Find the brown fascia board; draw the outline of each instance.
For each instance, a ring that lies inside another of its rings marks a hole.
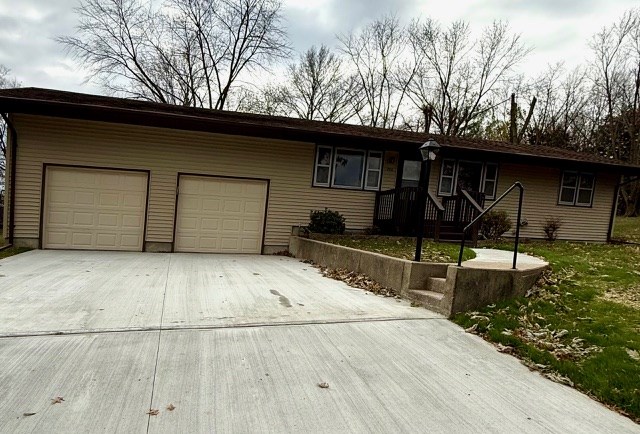
[[[18,113],[76,119],[194,131],[250,136],[324,144],[356,145],[381,150],[395,150],[406,156],[418,157],[417,150],[422,142],[418,141],[358,135],[351,135],[347,133],[311,130],[292,126],[255,124],[248,121],[215,119],[202,116],[134,109],[101,105],[0,96],[0,112]],[[640,175],[640,167],[624,164],[590,161],[522,152],[509,152],[500,150],[480,149],[458,144],[454,145],[442,143],[442,154],[446,156],[460,151],[467,152],[469,156],[478,156],[516,163],[546,165],[550,164],[556,167],[571,168],[579,167],[585,170],[600,170],[613,171],[627,175]]]

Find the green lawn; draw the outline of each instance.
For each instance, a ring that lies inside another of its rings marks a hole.
[[[615,220],[613,239],[620,240],[630,242],[640,243],[640,217],[625,217],[617,216]]]
[[[12,247],[2,250],[0,250],[0,259],[15,255],[31,250],[30,248],[16,247]]]
[[[499,350],[519,356],[530,366],[557,380],[569,384],[628,415],[640,422],[640,245],[611,245],[557,242],[532,242],[521,245],[521,251],[545,258],[551,263],[553,271],[541,280],[530,297],[497,303],[479,311],[456,315],[454,321],[466,328],[475,328],[475,332],[498,345]],[[637,235],[637,226],[623,219],[624,225],[632,226]],[[508,248],[508,244],[490,246]]]
[[[357,235],[325,235],[315,234],[311,237],[315,239],[357,249],[379,253],[398,258],[413,260],[415,255],[416,239],[408,237],[371,236]],[[421,260],[424,262],[437,262],[442,263],[457,262],[459,251],[459,245],[448,243],[437,243],[424,239]],[[465,248],[463,259],[465,260],[474,258],[475,254],[471,249]]]

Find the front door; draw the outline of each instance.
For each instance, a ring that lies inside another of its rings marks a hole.
[[[457,185],[456,192],[458,193],[462,190],[466,190],[470,192],[476,192],[480,191],[483,164],[479,162],[464,161],[460,161],[458,167]]]

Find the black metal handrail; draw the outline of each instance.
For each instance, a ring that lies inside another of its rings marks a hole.
[[[518,180],[500,196],[487,208],[482,212],[466,226],[464,228],[462,232],[462,237],[458,261],[458,266],[461,266],[466,238],[466,234],[468,230],[488,212],[493,208],[513,190],[518,187],[519,191],[519,201],[517,215],[516,230],[513,263],[513,269],[516,269],[518,247],[519,245],[519,239],[521,215],[524,189],[523,185]]]

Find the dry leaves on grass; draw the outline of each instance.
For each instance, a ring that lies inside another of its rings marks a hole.
[[[617,303],[619,303],[634,309],[640,310],[640,286],[635,287],[631,287],[624,289],[616,289],[610,288],[606,290],[602,297],[603,299]]]
[[[550,353],[558,360],[569,360],[576,361],[581,360],[603,349],[594,345],[587,346],[582,338],[575,337],[569,340],[566,336],[570,333],[566,329],[558,330],[551,330],[536,323],[530,323],[523,327],[519,328],[513,333],[525,342],[530,344],[541,350],[545,350]],[[521,323],[526,322],[519,317]]]

